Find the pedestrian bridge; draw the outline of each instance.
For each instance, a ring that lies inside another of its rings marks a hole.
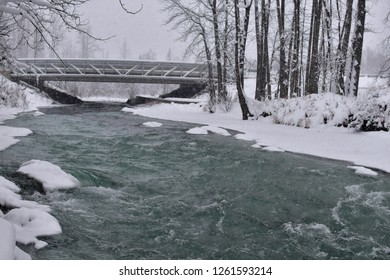
[[[122,60],[73,59],[18,59],[11,75],[12,79],[21,80],[36,84],[46,81],[64,81],[87,82],[135,83],[170,84],[196,84],[205,81],[207,74],[207,64],[160,61]]]

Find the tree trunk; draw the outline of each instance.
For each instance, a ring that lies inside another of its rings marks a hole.
[[[228,62],[228,47],[229,27],[229,0],[226,0],[225,5],[225,23],[224,30],[223,49],[223,66],[222,81],[223,91],[227,98],[227,86],[228,74],[227,70]]]
[[[257,57],[257,63],[256,84],[255,99],[261,101],[263,100],[263,96],[261,94],[261,90],[264,86],[264,74],[262,70],[263,70],[263,37],[263,30],[260,30],[260,19],[259,0],[254,0],[255,2],[254,6],[255,8],[255,25],[256,35]]]
[[[300,14],[301,0],[294,0],[294,12],[293,29],[294,27],[293,34],[293,45],[291,59],[291,69],[290,88],[291,96],[299,96],[299,73],[300,69],[299,65],[300,43],[301,32],[300,31]]]
[[[272,99],[271,92],[270,70],[269,48],[268,40],[269,28],[270,6],[270,0],[268,0],[266,4],[265,1],[266,0],[262,0],[262,26],[264,39],[263,48],[263,53],[264,57],[263,61],[263,65],[265,76],[265,82],[266,88],[264,88],[264,94],[261,95],[263,95],[270,100]]]
[[[348,49],[349,45],[349,39],[351,30],[352,22],[352,18],[353,4],[354,0],[347,0],[347,5],[344,22],[342,30],[338,47],[337,68],[337,87],[336,89],[338,94],[345,95],[345,83],[344,79],[347,60]]]
[[[218,101],[225,101],[226,99],[226,92],[224,92],[223,80],[222,75],[223,75],[222,70],[222,59],[220,41],[220,35],[218,19],[217,6],[217,2],[216,0],[212,0],[210,4],[211,4],[211,6],[213,17],[214,36],[215,46],[216,64],[217,68],[218,96]]]
[[[243,31],[241,28],[241,21],[240,17],[239,4],[238,0],[234,0],[235,28],[235,67],[236,85],[239,101],[241,108],[243,120],[247,120],[249,116],[253,116],[252,115],[249,110],[244,94],[243,87],[244,61],[242,58],[242,54],[245,50],[244,45],[245,47],[246,38],[244,41],[245,29],[245,25]]]
[[[365,27],[365,17],[366,15],[365,0],[358,0],[358,7],[355,27],[354,36],[352,42],[352,49],[350,70],[348,82],[347,86],[349,85],[348,92],[347,90],[349,96],[357,96],[358,94],[359,78],[360,74],[360,70],[362,55],[363,42]]]
[[[322,4],[322,0],[313,0],[313,8],[311,24],[312,24],[311,28],[310,39],[311,42],[309,51],[308,62],[308,69],[306,83],[306,94],[318,93],[319,73],[319,62],[318,53],[319,37],[321,22]]]
[[[276,0],[277,8],[277,12],[279,32],[280,47],[279,48],[279,84],[278,82],[279,90],[279,98],[288,98],[288,70],[286,66],[286,44],[285,27],[285,23],[284,19],[285,15],[285,0]]]

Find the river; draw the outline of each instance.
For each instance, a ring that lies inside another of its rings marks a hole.
[[[213,134],[207,135],[191,135],[184,133],[197,125],[167,121],[159,129],[141,126],[150,119],[121,112],[122,105],[86,103],[82,105],[40,109],[46,114],[37,118],[24,113],[17,119],[7,121],[5,125],[30,128],[34,133],[0,154],[0,174],[15,181],[22,189],[24,198],[50,205],[63,230],[61,235],[43,238],[50,245],[38,251],[31,246],[21,246],[35,259],[273,259],[390,259],[390,175],[382,173],[375,177],[359,176],[346,167],[351,163],[335,161],[289,153],[274,153],[251,148],[251,143]],[[39,184],[15,172],[21,164],[32,159],[45,160],[57,165],[80,180],[82,187],[72,190],[44,194]]]

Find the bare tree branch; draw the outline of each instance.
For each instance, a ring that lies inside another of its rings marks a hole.
[[[143,4],[141,4],[141,8],[140,6],[139,10],[135,11],[131,11],[126,8],[122,1],[123,0],[118,0],[122,8],[126,13],[134,15],[139,13],[143,8]]]

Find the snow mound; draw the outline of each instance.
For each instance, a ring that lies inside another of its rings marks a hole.
[[[143,126],[153,128],[157,128],[163,126],[163,124],[158,122],[146,122],[142,124]]]
[[[378,174],[378,173],[368,168],[360,166],[348,166],[347,168],[355,170],[355,173],[360,175],[373,176],[377,176]]]
[[[16,241],[26,245],[31,244],[35,244],[35,249],[40,249],[46,246],[48,244],[46,242],[38,240],[37,237],[44,236],[48,236],[60,234],[62,230],[56,218],[55,218],[46,212],[36,209],[19,208],[17,209],[13,209],[3,216],[3,218],[14,225],[15,229],[15,233]]]
[[[210,126],[210,125],[208,126],[196,127],[188,130],[188,131],[185,132],[189,134],[202,135],[207,135],[209,131],[210,132],[224,136],[230,136],[231,134],[226,130],[222,128],[215,126]]]
[[[43,187],[46,192],[50,192],[63,189],[69,189],[81,186],[80,185],[80,182],[73,176],[63,171],[60,167],[53,164],[49,162],[37,160],[32,160],[22,164],[22,165],[18,170],[18,172],[25,174],[32,178],[33,178],[42,183]]]
[[[280,148],[271,146],[267,146],[267,147],[262,148],[263,150],[271,152],[284,152],[286,151]]]
[[[21,190],[20,189],[17,185],[1,176],[0,177],[0,188],[3,187],[16,193],[17,193]]]
[[[14,138],[17,137],[21,137],[26,136],[33,133],[32,132],[32,131],[28,129],[24,128],[17,128],[5,126],[0,126],[0,151],[2,151],[15,144],[19,142],[19,140]]]

